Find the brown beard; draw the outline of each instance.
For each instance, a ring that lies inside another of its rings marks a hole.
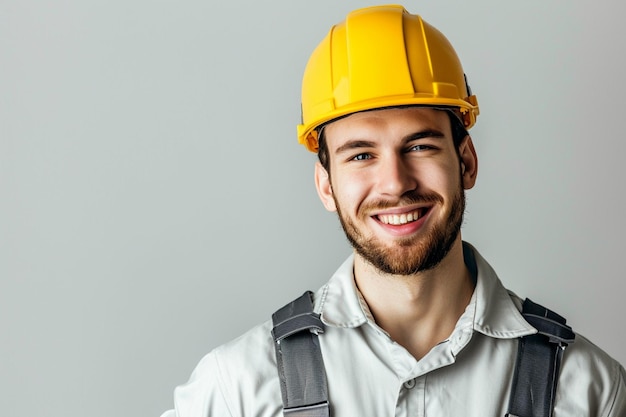
[[[461,185],[453,199],[449,215],[443,222],[435,225],[431,231],[424,237],[413,236],[397,240],[393,247],[385,246],[374,237],[368,238],[364,236],[351,219],[343,215],[338,201],[335,199],[339,219],[348,240],[359,255],[383,273],[398,275],[410,275],[436,267],[445,257],[449,252],[461,228],[465,207],[465,195]],[[383,209],[396,204],[409,204],[423,202],[440,202],[444,200],[437,194],[428,194],[406,193],[399,202],[376,202],[360,208],[358,212],[362,213],[374,208]]]

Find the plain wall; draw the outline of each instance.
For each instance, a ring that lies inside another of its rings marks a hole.
[[[1,414],[15,416],[157,416],[172,405],[172,389],[187,380],[194,366],[205,353],[270,317],[272,312],[305,290],[321,287],[350,251],[334,214],[325,212],[313,188],[313,156],[297,143],[300,79],[308,56],[330,27],[352,9],[377,3],[357,0],[276,1],[0,0],[0,397]],[[624,101],[626,90],[624,3],[617,0],[538,0],[522,1],[408,1],[404,6],[441,30],[456,47],[482,111],[472,132],[479,156],[478,186],[469,192],[463,238],[473,243],[490,262],[508,288],[565,314],[574,328],[626,364],[623,256],[624,216]]]

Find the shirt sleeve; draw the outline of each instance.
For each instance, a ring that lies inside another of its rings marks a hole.
[[[617,370],[616,375],[614,386],[615,393],[612,404],[610,404],[610,408],[606,414],[607,417],[619,417],[626,416],[626,372],[623,366],[616,363]]]
[[[219,369],[217,365],[215,352],[211,352],[204,357],[195,368],[188,382],[177,387],[174,392],[174,401],[175,409],[166,411],[160,417],[233,417],[233,416],[222,391],[223,384],[220,380]]]

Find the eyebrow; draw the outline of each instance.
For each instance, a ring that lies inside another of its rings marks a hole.
[[[409,143],[413,141],[425,138],[434,138],[441,139],[445,138],[444,133],[438,130],[432,129],[427,129],[425,130],[416,132],[409,134],[402,138],[402,143],[405,144]],[[370,148],[375,147],[375,142],[364,140],[358,139],[350,140],[345,143],[337,148],[334,153],[336,154],[340,154],[351,150],[363,148]]]
[[[340,146],[335,150],[335,154],[339,154],[345,152],[355,149],[364,148],[369,148],[374,147],[374,142],[363,140],[349,140],[349,141]]]
[[[424,138],[434,138],[441,139],[445,138],[444,133],[438,130],[434,129],[428,129],[421,131],[410,134],[406,136],[401,141],[406,144],[407,143]]]

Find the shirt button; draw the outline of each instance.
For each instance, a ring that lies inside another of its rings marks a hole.
[[[415,379],[411,379],[403,383],[403,385],[405,388],[410,390],[411,389],[415,387],[416,383]]]

